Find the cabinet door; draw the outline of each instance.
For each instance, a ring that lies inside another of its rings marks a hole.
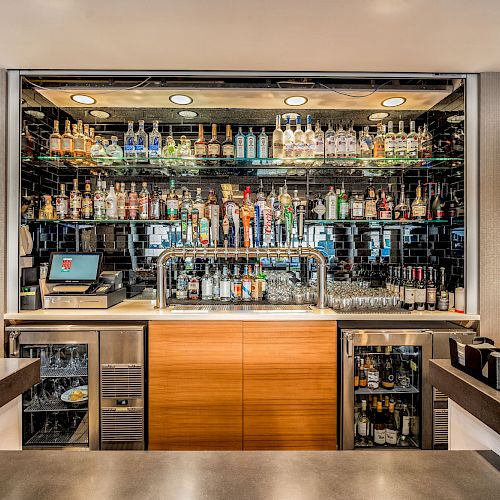
[[[315,322],[295,321],[291,322],[243,322],[244,349],[243,358],[244,373],[243,396],[244,450],[328,450],[336,448],[336,397],[337,393],[336,346],[336,322]]]
[[[161,322],[154,321],[149,323],[149,450],[242,450],[242,322],[191,321]]]

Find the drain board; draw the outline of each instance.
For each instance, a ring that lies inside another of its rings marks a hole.
[[[312,312],[311,306],[297,305],[285,305],[251,304],[200,304],[184,305],[178,304],[172,306],[171,313],[183,313],[187,312],[194,313],[217,312],[240,312],[244,311],[253,312],[267,312],[271,313],[280,312]]]

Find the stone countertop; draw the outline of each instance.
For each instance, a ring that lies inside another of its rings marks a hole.
[[[40,381],[40,359],[14,358],[0,358],[0,407],[14,399],[32,386]]]
[[[500,434],[500,392],[451,365],[451,361],[446,359],[435,359],[429,361],[429,380],[432,385],[445,394],[460,406],[480,420],[496,432]]]
[[[191,312],[174,313],[170,308],[160,310],[155,308],[155,301],[145,300],[127,300],[108,309],[42,309],[34,311],[21,311],[17,313],[8,313],[4,315],[4,319],[9,320],[44,321],[57,321],[61,320],[74,321],[82,320],[97,321],[101,320],[112,321],[127,321],[131,320],[142,321],[154,320],[183,321],[211,320],[228,321],[281,321],[285,320],[320,321],[377,320],[426,321],[460,321],[479,320],[479,315],[450,312],[428,311],[419,312],[415,311],[409,314],[385,313],[339,313],[330,309],[318,309],[314,307],[310,312],[296,312],[290,311],[266,312],[260,313],[253,311]]]
[[[390,499],[397,498],[426,499],[439,497],[457,500],[496,499],[500,490],[500,458],[492,452],[458,451],[413,451],[407,450],[308,452],[173,452],[108,451],[72,453],[57,451],[34,451],[0,452],[0,489],[2,498],[21,500],[35,498],[56,500],[63,499],[81,500],[179,499],[183,498],[211,500],[282,499]]]

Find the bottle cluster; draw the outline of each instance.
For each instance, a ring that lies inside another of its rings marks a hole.
[[[318,119],[313,130],[311,115],[307,115],[305,129],[302,128],[301,117],[297,115],[293,126],[290,115],[286,115],[285,129],[281,124],[281,115],[276,115],[276,127],[269,137],[264,126],[257,135],[251,126],[245,134],[241,126],[233,138],[232,125],[225,125],[225,139],[219,140],[217,124],[211,124],[211,137],[206,139],[203,124],[199,124],[198,137],[193,141],[183,134],[176,143],[172,131],[164,138],[161,133],[158,120],[153,121],[151,131],[146,133],[144,120],[139,120],[138,129],[134,131],[134,122],[130,120],[123,138],[123,147],[119,145],[117,135],[107,139],[95,133],[94,129],[80,120],[75,125],[66,120],[64,134],[59,134],[59,120],[54,120],[54,128],[49,140],[49,156],[88,159],[106,165],[124,161],[129,163],[172,164],[170,160],[175,158],[252,160],[257,159],[274,159],[377,158],[431,158],[433,153],[432,136],[426,124],[415,131],[415,122],[411,121],[407,132],[403,121],[399,121],[399,130],[395,132],[392,120],[386,124],[378,123],[376,136],[371,134],[368,126],[357,132],[351,122],[346,126],[341,122],[334,128],[331,120],[325,132]]]

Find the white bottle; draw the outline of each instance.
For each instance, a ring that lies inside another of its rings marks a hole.
[[[125,183],[116,183],[117,189],[116,198],[117,196],[117,213],[118,219],[123,220],[126,218],[126,202]]]
[[[245,138],[246,146],[246,158],[251,159],[255,159],[257,155],[255,154],[257,153],[256,146],[256,138],[254,134],[253,133],[253,129],[251,126],[248,133]]]
[[[325,218],[328,220],[337,220],[337,196],[334,190],[333,186],[330,186],[328,192],[325,196]]]
[[[112,186],[111,184],[109,192],[106,198],[106,215],[107,219],[117,219],[118,215],[117,210],[117,198],[113,184]]]
[[[201,300],[213,300],[213,280],[211,275],[210,277],[209,266],[208,263],[205,267],[205,273],[201,281]]]
[[[265,132],[265,127],[262,127],[261,132],[258,137],[258,156],[261,160],[262,159],[268,158],[268,148],[269,150],[268,141],[268,137],[266,133]]]

